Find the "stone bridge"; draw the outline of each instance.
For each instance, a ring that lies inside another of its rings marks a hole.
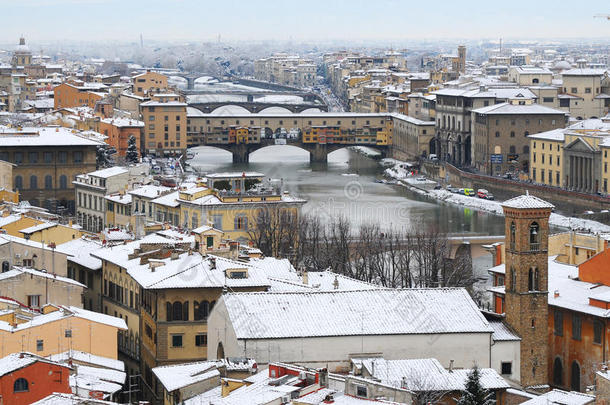
[[[224,106],[236,106],[241,107],[252,113],[258,113],[270,107],[279,107],[284,108],[293,113],[300,113],[306,110],[314,108],[318,109],[321,111],[328,111],[328,107],[324,104],[312,103],[306,102],[297,104],[297,103],[265,102],[258,102],[254,101],[230,101],[222,102],[222,101],[202,103],[189,103],[189,106],[197,109],[205,113],[212,113],[217,109]]]
[[[340,149],[351,146],[355,146],[357,144],[332,144],[304,143],[299,139],[287,139],[285,143],[276,143],[276,139],[261,139],[259,143],[224,144],[222,143],[210,143],[204,142],[201,146],[211,146],[231,152],[233,157],[233,163],[248,163],[250,154],[255,151],[269,146],[278,145],[288,145],[297,147],[310,152],[310,163],[327,163],[327,158],[328,154]],[[380,151],[384,158],[387,153],[387,146],[377,146],[373,145],[372,147]]]

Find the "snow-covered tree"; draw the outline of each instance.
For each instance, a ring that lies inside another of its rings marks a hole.
[[[137,163],[139,160],[139,155],[138,150],[136,144],[136,139],[132,134],[128,139],[128,145],[126,153],[126,161],[130,163]]]
[[[109,149],[107,144],[105,144],[97,147],[96,152],[96,165],[98,169],[110,166],[112,162],[112,160],[110,156],[111,155],[111,151]]]
[[[461,398],[457,401],[457,405],[491,405],[496,402],[491,397],[491,393],[487,390],[485,390],[481,384],[481,374],[479,369],[476,364],[474,366],[468,375],[465,389],[462,393]]]

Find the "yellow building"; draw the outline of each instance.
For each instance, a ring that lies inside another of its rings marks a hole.
[[[168,89],[168,79],[165,75],[154,72],[148,72],[137,75],[133,77],[133,93],[138,96],[142,97],[144,96],[148,96],[152,93],[157,93]]]
[[[149,153],[155,153],[160,155],[167,154],[180,154],[187,146],[186,133],[187,135],[186,110],[187,104],[180,101],[168,101],[164,102],[151,100],[140,104],[145,125],[144,130],[144,136],[139,149]]]
[[[586,193],[597,193],[608,194],[610,180],[608,151],[610,147],[610,119],[605,118],[579,121],[564,129],[557,129],[528,136],[530,143],[530,177],[534,182]]]
[[[62,353],[68,350],[81,351],[108,358],[117,359],[117,332],[126,329],[125,322],[116,318],[74,307],[64,307],[46,306],[41,315],[33,315],[29,317],[19,316],[13,311],[4,312],[0,317],[0,339],[2,343],[0,350],[0,356],[5,356],[12,353],[24,351],[46,356]]]
[[[265,174],[252,172],[243,173],[227,173],[211,174],[207,176],[207,184],[197,184],[197,186],[179,191],[178,201],[180,205],[180,224],[190,229],[195,229],[203,225],[211,225],[215,228],[224,232],[227,238],[246,243],[251,237],[250,233],[260,214],[261,210],[278,206],[296,217],[300,214],[300,210],[306,201],[290,195],[273,186],[258,188],[258,192],[251,188],[257,184],[261,184]]]

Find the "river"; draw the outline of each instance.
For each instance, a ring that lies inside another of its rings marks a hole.
[[[190,164],[205,173],[220,171],[257,171],[275,179],[283,179],[284,189],[308,201],[304,208],[305,213],[314,213],[326,219],[340,215],[347,216],[355,227],[365,223],[377,223],[384,228],[400,228],[425,227],[451,233],[473,233],[499,235],[504,233],[504,218],[495,215],[428,199],[401,186],[374,182],[382,177],[383,170],[378,162],[349,149],[342,149],[329,154],[327,165],[310,165],[308,152],[292,146],[272,146],[257,151],[250,155],[250,164],[233,164],[230,153],[219,149],[208,147],[199,147],[192,150],[196,155]]]

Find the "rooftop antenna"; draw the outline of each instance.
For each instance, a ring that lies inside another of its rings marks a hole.
[[[143,36],[141,32],[140,37],[140,43],[142,49],[143,47]]]

